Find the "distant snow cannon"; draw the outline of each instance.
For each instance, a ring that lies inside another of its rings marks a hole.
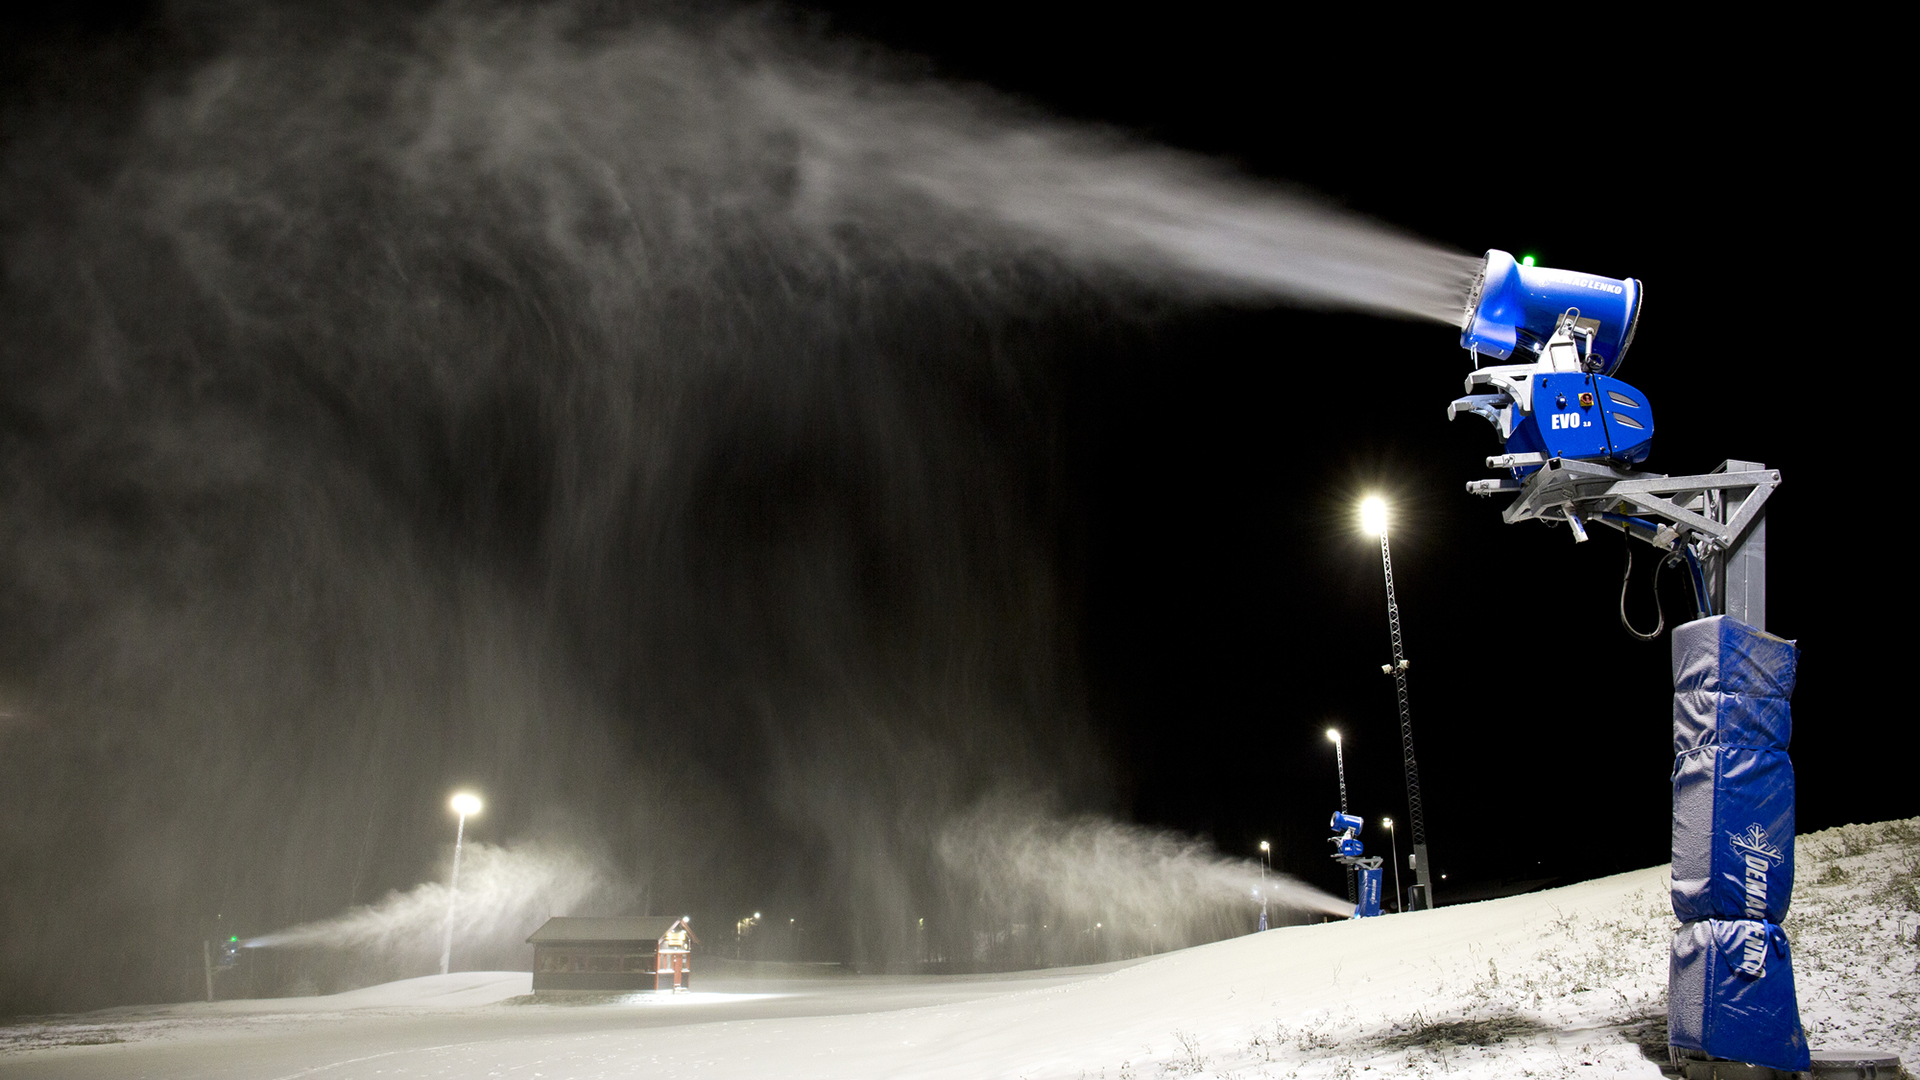
[[[1357,838],[1364,825],[1363,819],[1358,816],[1336,811],[1332,816],[1329,827],[1336,835],[1328,838],[1335,846],[1334,860],[1355,873],[1357,878],[1359,900],[1352,917],[1357,918],[1377,916],[1381,913],[1380,902],[1381,869],[1382,861],[1379,857],[1364,857],[1364,844]]]
[[[1490,250],[1469,294],[1460,344],[1472,354],[1475,369],[1465,382],[1467,395],[1448,405],[1449,420],[1465,410],[1492,422],[1511,459],[1512,476],[1522,480],[1550,459],[1567,459],[1630,466],[1645,461],[1651,447],[1654,420],[1645,394],[1613,377],[1631,343],[1641,310],[1640,282],[1518,264],[1507,251]],[[1482,358],[1521,362],[1481,367]]]

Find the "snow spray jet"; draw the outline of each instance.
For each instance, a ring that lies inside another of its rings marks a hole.
[[[0,762],[0,1011],[43,1012],[167,996],[216,911],[244,926],[295,925],[422,877],[443,834],[442,798],[454,779],[487,789],[495,835],[569,835],[677,911],[791,884],[792,898],[898,928],[947,877],[933,849],[940,832],[1000,781],[1060,790],[1063,807],[1100,806],[1110,784],[1086,718],[1056,552],[1071,527],[1056,456],[1070,389],[1060,355],[1098,346],[1159,295],[1287,301],[1436,318],[1457,308],[1453,256],[1192,157],[1042,118],[984,94],[904,79],[769,19],[563,6],[508,12],[482,3],[325,11],[185,5],[159,13],[154,48],[83,55],[57,57],[62,89],[8,100],[0,182],[0,441],[13,448],[0,472],[0,665],[12,720]]]
[[[1478,261],[1308,197],[1239,175],[1198,156],[1140,144],[1116,133],[1019,116],[1009,108],[945,87],[900,88],[886,94],[865,94],[841,72],[762,73],[752,85],[767,115],[788,121],[797,135],[803,197],[835,210],[862,199],[892,204],[866,213],[898,212],[902,194],[914,193],[966,220],[998,222],[1013,233],[1076,264],[1105,264],[1182,291],[1215,296],[1288,300],[1307,305],[1354,309],[1459,325]],[[939,240],[928,234],[915,241],[937,248]]]
[[[1202,842],[1170,833],[1088,816],[1066,817],[1048,812],[1031,800],[993,798],[949,822],[936,839],[939,861],[955,886],[975,891],[978,911],[993,916],[988,928],[1002,932],[1011,924],[1060,927],[1075,935],[1098,929],[1103,939],[1101,959],[1183,947],[1245,932],[1262,896],[1283,914],[1351,916],[1353,905],[1280,873],[1261,877],[1259,862],[1227,859]]]
[[[604,863],[579,850],[554,843],[536,842],[499,846],[469,841],[459,885],[460,899],[451,918],[462,969],[523,969],[527,960],[524,939],[550,916],[617,909],[630,893]],[[325,949],[344,953],[354,982],[422,974],[434,969],[442,948],[442,932],[450,921],[448,881],[425,883],[336,916],[253,937],[241,943],[246,949]]]
[[[676,166],[733,166],[748,171],[721,184],[737,208],[767,211],[809,231],[823,254],[852,255],[835,230],[860,227],[918,261],[1045,252],[1071,266],[1126,272],[1157,286],[1204,297],[1292,302],[1461,324],[1468,292],[1481,261],[1197,155],[1147,144],[1114,131],[1050,120],[978,88],[895,80],[813,43],[774,33],[766,22],[736,21],[720,32],[689,37],[659,23],[603,39],[593,49],[568,48],[550,19],[511,51],[499,51],[498,26],[461,34],[463,49],[493,48],[492,56],[461,55],[454,74],[467,85],[437,85],[439,115],[423,149],[449,151],[471,136],[470,124],[489,120],[487,157],[542,172],[571,164],[608,169],[592,195],[617,198],[633,179],[627,168],[669,138]],[[576,80],[591,78],[603,89],[638,88],[651,106],[667,106],[635,131],[631,111],[559,115]],[[623,156],[606,140],[634,134],[657,144]],[[552,140],[572,135],[590,139],[565,156],[607,155],[568,163]],[[583,210],[569,198],[547,208],[568,217]]]

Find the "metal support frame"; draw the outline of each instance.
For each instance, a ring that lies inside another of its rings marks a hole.
[[[1584,525],[1598,521],[1668,552],[1690,551],[1702,566],[1707,614],[1724,614],[1759,630],[1766,630],[1766,504],[1782,475],[1760,463],[1730,458],[1708,473],[1678,477],[1633,473],[1598,463],[1532,454],[1490,456],[1486,463],[1493,468],[1541,466],[1522,482],[1507,478],[1469,482],[1467,492],[1484,497],[1506,490],[1518,495],[1501,513],[1506,523],[1533,520],[1568,524],[1577,542],[1586,540]],[[1724,1075],[1729,1064],[1670,1047],[1671,1060],[1689,1076]],[[1795,1075],[1757,1066],[1737,1066],[1749,1070],[1741,1075],[1785,1077]]]
[[[1745,529],[1734,536],[1721,558],[1716,559],[1707,577],[1710,596],[1718,610],[1760,630],[1766,630],[1766,526],[1764,504],[1772,489],[1771,484],[1766,487],[1721,489],[1712,493],[1719,496],[1718,507],[1710,496],[1709,505],[1722,520],[1745,522]],[[1715,471],[1731,474],[1765,471],[1760,463],[1730,460]],[[1779,472],[1772,471],[1773,484],[1778,484]]]
[[[1568,524],[1577,542],[1586,540],[1585,524],[1597,523],[1613,527],[1663,550],[1678,551],[1685,544],[1701,563],[1706,578],[1708,611],[1730,615],[1757,629],[1765,629],[1766,504],[1782,474],[1757,462],[1729,459],[1708,473],[1679,477],[1631,472],[1594,462],[1532,454],[1512,454],[1487,457],[1489,468],[1540,467],[1522,482],[1507,478],[1468,482],[1467,492],[1483,497],[1509,490],[1518,495],[1501,513],[1506,524],[1530,520]]]

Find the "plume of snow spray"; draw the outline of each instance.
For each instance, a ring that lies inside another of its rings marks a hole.
[[[1090,816],[1063,818],[1020,800],[992,799],[950,822],[937,837],[937,854],[946,871],[978,893],[979,900],[1004,923],[1043,917],[1078,929],[1098,926],[1113,942],[1107,951],[1118,955],[1185,946],[1244,932],[1263,899],[1277,918],[1319,914],[1350,916],[1354,905],[1281,873],[1262,873],[1260,863],[1225,858],[1205,843],[1174,834]]]
[[[631,197],[679,170],[675,186],[717,184],[724,192],[699,193],[684,210],[762,213],[807,230],[808,245],[849,257],[841,230],[851,226],[918,261],[956,262],[991,252],[1002,258],[1043,252],[1082,270],[1117,271],[1191,295],[1282,301],[1457,323],[1479,261],[1199,156],[1154,146],[1113,131],[1042,118],[979,89],[892,79],[755,21],[735,21],[718,32],[690,34],[667,23],[642,23],[583,46],[568,38],[561,18],[514,15],[491,22],[456,19],[441,25],[446,62],[429,69],[434,84],[417,89],[433,107],[412,161],[421,169],[441,153],[474,153],[482,168],[525,175],[547,189],[546,209],[571,216],[605,199],[636,213]]]
[[[1142,144],[1112,132],[1021,116],[1003,105],[946,87],[897,87],[884,94],[863,93],[839,72],[762,73],[750,84],[764,114],[789,124],[797,135],[805,194],[825,205],[844,206],[864,199],[901,205],[903,195],[916,194],[966,220],[998,223],[1014,236],[1076,264],[1109,266],[1182,291],[1354,309],[1459,324],[1467,291],[1480,261],[1269,183],[1256,181],[1198,156]],[[928,232],[917,242],[937,249],[941,242]],[[914,219],[902,217],[892,227],[912,231]]]
[[[440,777],[470,775],[500,803],[554,814],[604,843],[655,896],[742,895],[762,872],[858,925],[908,928],[929,889],[963,890],[985,926],[996,889],[1049,906],[1098,895],[1135,921],[1247,885],[1191,844],[1080,820],[967,819],[972,795],[1004,779],[1101,798],[1054,560],[1053,410],[1064,397],[1048,344],[1133,315],[1142,294],[1305,303],[1448,321],[1462,308],[1471,261],[1190,155],[1039,117],[987,94],[894,77],[764,18],[558,5],[514,12],[480,3],[307,14],[298,6],[167,8],[191,47],[139,77],[115,54],[77,60],[85,93],[35,95],[6,118],[0,216],[9,287],[0,291],[0,433],[13,440],[0,531],[0,621],[16,629],[0,668],[35,674],[0,767],[0,860],[16,885],[0,895],[0,1001],[31,1012],[165,993],[178,981],[155,932],[214,911],[259,927],[417,878],[439,835]],[[574,878],[518,849],[474,849],[461,939],[509,941],[540,915],[576,906]],[[445,891],[430,885],[260,940],[260,947],[330,944],[430,963]],[[145,984],[97,976],[140,947],[156,957]]]
[[[468,841],[452,918],[453,937],[461,957],[518,955],[526,937],[551,915],[598,913],[601,905],[618,902],[619,892],[605,866],[576,848],[538,842],[500,846]],[[443,932],[449,921],[449,885],[445,880],[423,884],[333,917],[257,936],[242,943],[246,949],[334,949],[348,951],[367,963],[414,973],[431,968],[440,952]]]

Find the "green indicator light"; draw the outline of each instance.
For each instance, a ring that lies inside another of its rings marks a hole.
[[[1535,259],[1530,254],[1522,257],[1522,265],[1528,267],[1533,267],[1535,264]]]
[[[229,938],[230,943],[238,941],[237,935]]]

